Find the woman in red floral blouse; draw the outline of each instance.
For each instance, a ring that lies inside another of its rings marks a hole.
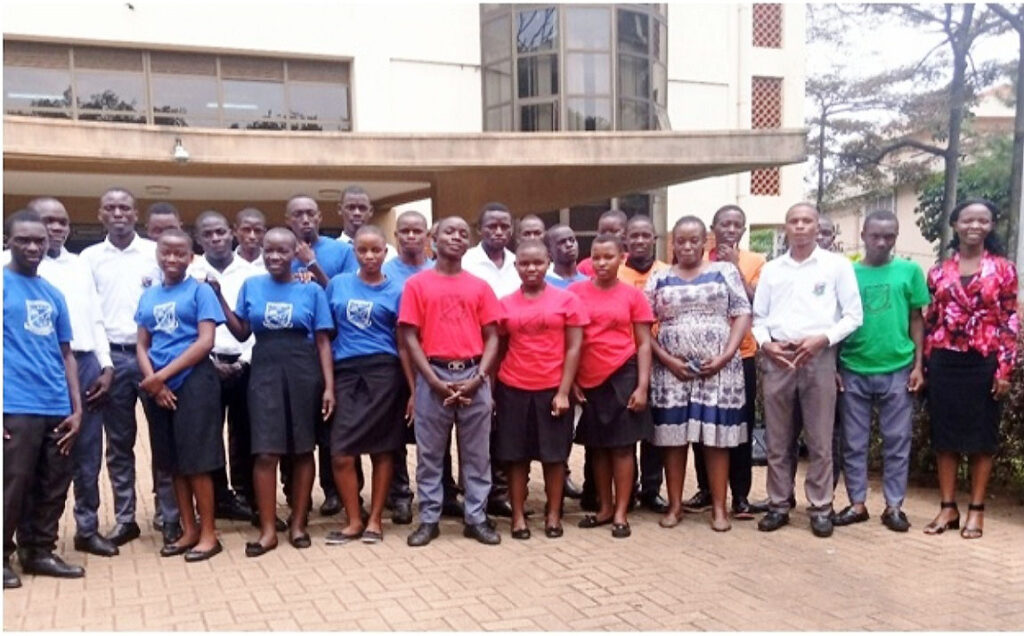
[[[928,407],[931,425],[932,445],[936,452],[941,501],[939,515],[923,529],[926,534],[937,534],[960,527],[960,516],[955,499],[956,473],[961,454],[968,454],[971,479],[971,495],[967,516],[961,536],[970,539],[982,537],[985,493],[998,442],[1001,401],[1010,389],[1010,377],[1016,358],[1016,342],[1019,325],[1017,313],[1017,274],[1013,264],[1000,255],[1004,253],[993,231],[999,211],[990,201],[977,199],[963,202],[952,211],[950,219],[955,235],[952,241],[953,257],[932,267],[926,280],[933,299],[925,314],[926,330],[925,354],[928,362]]]

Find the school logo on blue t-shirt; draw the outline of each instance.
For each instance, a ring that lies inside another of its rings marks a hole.
[[[176,302],[173,301],[154,305],[153,310],[153,314],[155,322],[153,330],[167,333],[172,333],[178,328],[179,324],[176,312]]]
[[[44,300],[26,300],[26,321],[23,327],[29,332],[41,336],[47,336],[53,333],[53,316],[54,308],[50,303]]]
[[[292,322],[293,306],[291,303],[277,302],[267,302],[265,308],[263,324],[267,329],[288,329],[292,327]]]
[[[346,313],[347,320],[355,326],[361,329],[368,329],[371,325],[371,315],[373,307],[373,302],[364,300],[350,299],[347,304]]]

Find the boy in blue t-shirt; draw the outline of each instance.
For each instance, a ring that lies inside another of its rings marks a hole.
[[[73,470],[70,453],[80,426],[82,410],[76,363],[70,348],[72,334],[67,307],[63,295],[52,285],[36,274],[47,247],[47,232],[37,212],[22,210],[10,216],[6,230],[11,258],[3,273],[4,339],[3,391],[4,461],[4,588],[21,587],[21,581],[10,566],[10,558],[15,549],[14,536],[17,528],[18,555],[23,572],[71,579],[84,576],[84,568],[67,564],[53,552],[56,547],[59,520],[62,515]]]
[[[315,200],[305,195],[295,195],[286,203],[286,223],[298,240],[296,255],[291,265],[292,273],[308,272],[325,289],[331,278],[340,273],[357,271],[358,267],[352,247],[346,243],[319,235],[322,215]]]

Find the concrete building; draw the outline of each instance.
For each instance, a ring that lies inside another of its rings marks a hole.
[[[142,206],[160,199],[175,203],[189,220],[210,206],[228,213],[253,204],[279,223],[287,196],[307,192],[320,202],[328,229],[341,226],[335,212],[340,189],[357,181],[370,191],[381,225],[389,226],[395,210],[410,206],[435,215],[459,214],[473,219],[484,201],[503,200],[519,215],[532,212],[592,235],[598,213],[612,206],[652,215],[661,230],[685,213],[709,216],[721,203],[738,203],[748,211],[751,225],[777,225],[787,204],[801,197],[802,128],[804,7],[790,4],[512,5],[297,2],[285,5],[233,2],[18,0],[4,3],[4,206],[12,211],[37,194],[51,194],[65,199],[76,223],[75,246],[103,236],[94,212],[98,195],[112,184],[133,190]]]

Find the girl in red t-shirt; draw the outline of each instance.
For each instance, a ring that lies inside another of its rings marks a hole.
[[[634,459],[636,443],[653,435],[653,425],[647,403],[651,366],[651,325],[654,321],[652,310],[641,291],[618,280],[617,273],[624,256],[620,238],[602,233],[592,243],[591,258],[595,273],[595,279],[574,284],[568,289],[581,298],[591,320],[584,330],[583,350],[573,392],[583,405],[575,442],[586,446],[594,461],[594,479],[600,502],[598,512],[579,521],[579,527],[587,529],[612,523],[612,535],[618,539],[630,536],[627,512],[634,480]]]
[[[539,240],[525,240],[516,249],[516,268],[522,282],[521,289],[500,300],[503,316],[500,322],[502,349],[505,353],[497,375],[495,394],[497,421],[493,459],[506,465],[512,514],[512,538],[529,539],[530,533],[524,512],[530,461],[542,461],[547,495],[545,533],[548,538],[562,537],[561,512],[566,461],[571,448],[573,431],[573,414],[569,398],[579,362],[584,326],[589,320],[581,301],[574,294],[546,284],[545,277],[549,264],[548,250]]]

